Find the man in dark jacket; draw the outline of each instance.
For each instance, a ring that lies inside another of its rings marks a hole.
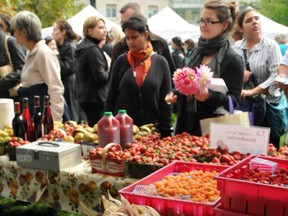
[[[0,28],[0,69],[1,71],[1,67],[9,64],[9,60],[8,55],[5,48],[5,40],[6,36],[8,37],[7,42],[8,47],[14,71],[3,77],[0,77],[0,98],[11,98],[18,101],[18,97],[10,96],[9,91],[9,89],[14,87],[18,85],[21,81],[21,72],[23,67],[25,63],[25,52],[23,47],[17,43],[16,39],[12,36],[9,36],[4,33],[1,27]]]
[[[162,38],[160,36],[153,34],[150,30],[149,33],[149,37],[148,39],[151,43],[153,47],[153,50],[164,57],[167,61],[168,62],[171,75],[171,79],[175,70],[175,66],[171,56],[167,42]],[[140,14],[140,8],[139,4],[135,3],[129,3],[125,5],[120,9],[121,19],[121,23],[125,22],[128,18],[134,15]],[[111,69],[117,57],[129,50],[125,37],[114,46],[112,56],[111,67]]]

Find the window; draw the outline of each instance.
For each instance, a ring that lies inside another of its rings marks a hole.
[[[149,6],[148,9],[148,17],[152,17],[154,15],[158,12],[158,6]]]
[[[110,5],[106,5],[106,16],[109,18],[116,18],[117,17],[116,6],[117,5],[113,5],[109,4]]]

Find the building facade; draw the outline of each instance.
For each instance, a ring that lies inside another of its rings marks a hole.
[[[136,1],[126,0],[95,0],[96,9],[102,14],[108,18],[115,23],[118,24],[120,23],[120,16],[119,12],[122,6],[128,3],[133,2],[137,2],[141,7],[141,12],[144,16],[148,18],[154,15],[161,10],[168,6],[169,6],[169,0],[140,0]],[[79,3],[90,4],[90,0],[77,0],[75,1]]]
[[[124,4],[131,2],[137,2],[141,7],[141,11],[144,16],[148,18],[152,16],[164,8],[168,6],[172,8],[176,12],[183,18],[190,23],[197,24],[200,14],[201,9],[206,0],[140,0],[136,1],[126,0],[94,0],[96,8],[100,13],[107,17],[112,21],[119,25],[120,21],[119,11]],[[252,3],[258,2],[260,0],[234,0],[238,4],[240,10],[244,8],[248,5]],[[79,3],[90,4],[90,0],[75,0]]]

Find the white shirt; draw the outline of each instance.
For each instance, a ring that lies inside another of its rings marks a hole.
[[[263,89],[270,87],[275,89],[275,84],[274,80],[277,75],[277,71],[280,65],[281,56],[281,52],[279,46],[276,41],[271,39],[264,35],[263,35],[259,43],[255,45],[249,53],[247,52],[247,58],[251,70],[255,75],[257,82],[258,80],[259,86]],[[238,54],[242,56],[243,60],[244,60],[243,50],[246,49],[247,51],[246,39],[241,40],[236,42],[233,48]],[[278,100],[273,95],[273,90],[272,95],[268,93],[265,99],[270,102],[277,102]]]
[[[60,73],[60,65],[58,60],[56,56],[50,48],[46,45],[44,40],[40,40],[30,52],[28,52],[25,60],[25,64],[22,71],[21,76],[21,81],[22,87],[29,87],[37,84],[41,84],[45,83],[48,87],[48,93],[50,97],[52,116],[54,121],[62,121],[62,117],[64,109],[64,96],[63,98],[64,88],[61,80]]]

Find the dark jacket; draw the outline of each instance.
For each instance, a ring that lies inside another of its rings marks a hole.
[[[8,39],[8,47],[10,54],[12,63],[15,71],[9,74],[5,77],[0,79],[0,98],[10,98],[9,94],[8,89],[13,87],[17,85],[17,84],[21,82],[21,72],[23,67],[25,63],[25,51],[23,47],[17,43],[16,39],[13,37],[11,35]],[[5,34],[1,29],[0,31],[0,66],[4,66],[8,64],[8,62],[9,62],[4,43],[5,43]]]
[[[171,55],[169,49],[167,42],[162,38],[157,35],[156,35],[151,32],[149,32],[149,37],[148,39],[151,43],[153,47],[153,50],[164,57],[167,61],[169,65],[169,69],[172,79],[173,74],[175,70],[175,66]],[[117,57],[129,50],[125,37],[121,39],[122,40],[115,44],[113,49],[111,67],[113,65]]]
[[[149,123],[157,123],[162,137],[171,135],[171,117],[172,111],[171,106],[166,103],[164,99],[166,95],[171,89],[171,80],[167,61],[161,56],[156,54],[152,55],[152,61],[150,69],[141,89],[137,86],[131,67],[128,62],[126,54],[123,54],[118,57],[112,69],[109,85],[109,89],[107,101],[106,110],[112,111],[115,116],[119,109],[126,109],[128,115],[132,117],[134,124],[140,126]]]
[[[178,99],[177,108],[177,117],[176,134],[186,132],[196,135],[201,136],[200,121],[198,120],[217,116],[214,112],[218,107],[223,106],[228,110],[228,95],[230,96],[234,104],[235,104],[240,100],[240,96],[242,88],[244,65],[242,58],[231,48],[229,48],[224,56],[220,66],[221,68],[220,78],[224,80],[228,89],[227,95],[210,90],[210,96],[208,100],[204,102],[197,101],[195,105],[195,99],[189,99],[185,96],[181,94]]]
[[[105,105],[106,100],[107,96],[108,84],[108,65],[105,57],[101,49],[98,47],[99,41],[90,37],[86,37],[77,47],[75,53],[76,62],[77,66],[76,83],[77,96],[78,96],[80,104],[91,103],[101,105]]]
[[[185,65],[185,54],[183,50],[180,49],[182,48],[179,48],[177,49],[172,52],[172,56],[176,69],[182,69]]]
[[[63,44],[58,46],[59,55],[57,56],[60,64],[61,72],[61,79],[64,86],[65,91],[64,92],[64,97],[68,106],[69,110],[71,114],[71,119],[76,120],[78,120],[79,106],[77,105],[78,101],[76,99],[75,101],[76,95],[75,87],[76,77],[76,64],[74,56],[75,49],[67,39]]]

